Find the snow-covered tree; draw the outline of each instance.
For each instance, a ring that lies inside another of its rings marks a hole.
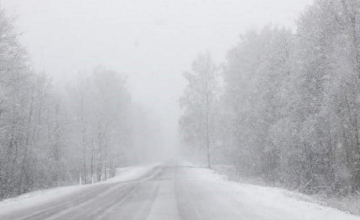
[[[213,121],[211,117],[215,101],[216,103],[217,94],[218,80],[217,67],[208,53],[199,55],[192,65],[192,72],[185,72],[184,75],[188,83],[183,95],[180,99],[180,106],[183,110],[183,114],[179,120],[180,129],[184,140],[185,141],[195,147],[202,148],[206,148],[208,166],[211,167],[211,147],[213,128]]]

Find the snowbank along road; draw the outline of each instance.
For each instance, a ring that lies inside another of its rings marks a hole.
[[[17,200],[7,202],[7,204],[0,204],[0,220],[82,220],[87,219],[162,220],[182,219],[187,220],[209,220],[213,219],[226,220],[315,220],[324,219],[345,220],[360,219],[359,217],[344,213],[340,211],[308,202],[296,200],[285,195],[280,190],[235,183],[227,181],[217,174],[207,169],[190,166],[182,166],[167,164],[152,167],[131,180],[121,180],[81,187],[68,194],[46,200],[40,203],[29,206],[21,207],[22,201],[21,197]],[[18,206],[14,208],[9,211],[9,205]]]

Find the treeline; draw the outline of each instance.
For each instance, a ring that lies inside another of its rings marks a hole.
[[[13,26],[12,19],[2,10],[0,14],[0,199],[24,193],[32,190],[79,182],[80,176],[83,184],[93,181],[100,181],[113,175],[116,167],[151,159],[150,153],[144,154],[143,151],[148,152],[155,144],[153,139],[161,139],[154,130],[159,130],[159,125],[154,125],[154,117],[141,107],[133,103],[126,87],[126,80],[121,74],[102,68],[95,68],[92,72],[80,74],[73,82],[69,82],[66,87],[61,89],[54,85],[47,75],[36,73],[32,68],[25,49],[20,45],[17,33]]]
[[[316,193],[320,192],[342,194],[352,193],[360,190],[360,44],[360,2],[356,0],[316,0],[313,5],[307,8],[298,20],[296,31],[270,26],[266,27],[259,31],[249,31],[242,35],[237,45],[227,53],[226,63],[218,67],[217,72],[222,76],[222,80],[216,80],[223,90],[211,105],[212,116],[209,125],[212,132],[210,144],[210,152],[219,159],[220,151],[226,160],[235,166],[239,174],[248,177],[259,177],[271,183],[277,183],[287,187],[309,193]],[[202,105],[200,99],[196,105],[185,106],[185,111],[180,124],[185,137],[195,131],[194,126],[185,127],[183,122],[187,117],[202,109],[197,107]],[[190,89],[191,82],[188,89],[192,90],[193,97],[203,93],[198,89]],[[193,67],[193,75],[199,76],[202,71]],[[201,126],[196,128],[199,133],[204,133],[206,126]],[[195,138],[198,144],[205,143],[203,138]],[[208,62],[201,62],[206,66]]]

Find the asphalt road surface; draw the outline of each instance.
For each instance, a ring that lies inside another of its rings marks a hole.
[[[225,203],[216,195],[215,191],[210,192],[205,190],[204,182],[195,180],[190,176],[192,169],[200,169],[200,168],[170,165],[163,165],[155,168],[139,179],[126,182],[103,184],[96,184],[84,190],[40,206],[17,211],[6,216],[1,216],[1,219],[12,220],[75,220],[98,219],[137,220],[154,219],[164,219],[168,220],[177,219],[239,219],[239,216],[235,210],[228,210]]]
[[[211,176],[211,171],[201,168],[188,166],[166,165],[162,165],[154,168],[138,179],[126,182],[99,184],[92,185],[81,191],[53,200],[49,203],[30,208],[21,209],[9,214],[0,217],[1,220],[76,220],[99,219],[134,220],[174,220],[178,219],[187,220],[264,220],[272,219],[276,220],[303,219],[317,219],[315,218],[305,218],[298,214],[290,213],[283,209],[277,209],[267,204],[265,205],[260,202],[251,202],[250,196],[246,199],[245,193],[243,197],[233,196],[233,192],[230,188],[213,178],[206,178],[206,175]]]

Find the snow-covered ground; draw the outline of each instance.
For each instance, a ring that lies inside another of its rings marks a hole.
[[[143,166],[135,166],[120,168],[116,169],[115,177],[114,177],[100,183],[112,183],[129,181],[140,178],[141,177],[156,167],[162,165],[159,163],[154,163],[154,164]]]
[[[190,173],[189,179],[198,179],[204,183],[211,182],[216,186],[217,190],[222,192],[224,195],[231,196],[234,204],[230,204],[235,207],[241,204],[243,214],[250,219],[274,219],[278,220],[282,219],[287,220],[293,219],[306,220],[359,220],[360,217],[329,207],[320,205],[314,202],[311,202],[311,197],[306,201],[303,199],[296,199],[299,198],[304,197],[304,195],[286,190],[272,187],[266,187],[247,184],[243,184],[236,182],[228,181],[226,177],[207,169],[200,169],[195,169]],[[206,187],[209,184],[202,184],[202,187]],[[252,209],[252,212],[246,212]]]
[[[138,166],[119,168],[116,171],[116,176],[105,181],[92,184],[84,185],[80,185],[60,187],[45,190],[41,190],[28,193],[12,198],[4,200],[0,202],[0,215],[17,211],[17,210],[29,208],[45,204],[50,202],[56,199],[57,200],[70,195],[77,193],[81,193],[82,191],[92,187],[95,185],[129,181],[140,178],[154,168],[160,164],[152,164],[150,165],[142,166]]]
[[[0,203],[0,216],[12,216],[5,214],[16,213],[15,217],[8,219],[19,219],[22,215],[34,220],[36,216],[52,219],[67,219],[69,215],[79,215],[73,219],[86,219],[86,215],[100,219],[103,215],[107,219],[131,219],[166,220],[194,219],[235,220],[241,219],[248,220],[360,220],[360,217],[312,202],[310,197],[306,200],[299,194],[282,189],[258,186],[229,181],[226,177],[211,170],[186,163],[182,163],[180,167],[173,164],[143,166],[118,169],[116,177],[104,182],[91,185],[63,187],[35,192],[4,201]],[[102,189],[95,195],[89,193],[97,188]],[[19,209],[30,208],[22,213]],[[58,205],[50,201],[61,201]],[[139,178],[143,181],[132,181]],[[121,184],[111,184],[118,182]]]

